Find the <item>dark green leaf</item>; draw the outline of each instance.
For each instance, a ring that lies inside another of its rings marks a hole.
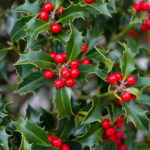
[[[37,145],[33,145],[32,148],[32,150],[58,150],[58,149],[51,146]]]
[[[8,50],[9,49],[1,44],[0,45],[0,61],[2,61],[5,57],[7,54]]]
[[[19,150],[31,150],[31,144],[28,143],[24,137],[23,135],[22,137],[21,144],[19,148]]]
[[[7,82],[8,80],[8,76],[7,69],[4,63],[2,62],[0,62],[0,76],[1,78],[6,80]]]
[[[142,94],[141,95],[141,96],[136,99],[136,103],[140,104],[143,105],[141,104],[145,104],[149,106],[150,106],[150,96]]]
[[[52,0],[52,3],[54,7],[54,11],[55,11],[62,5],[62,1],[60,0]]]
[[[9,150],[8,140],[9,136],[6,132],[5,129],[6,128],[0,128],[0,145],[4,148],[6,149],[4,150]]]
[[[5,100],[7,99],[2,99],[0,96],[0,113],[6,113],[5,107],[6,109],[6,107],[9,103],[9,102]]]

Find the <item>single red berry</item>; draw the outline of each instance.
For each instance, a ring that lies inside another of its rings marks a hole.
[[[61,15],[63,10],[64,9],[66,8],[62,6],[58,8],[58,12],[60,16]]]
[[[66,53],[62,53],[62,55],[64,58],[64,62],[68,61],[67,60],[66,57]]]
[[[117,79],[115,74],[111,74],[107,77],[107,81],[109,84],[113,84],[118,81],[117,80]]]
[[[43,74],[43,75],[45,79],[49,79],[53,77],[53,71],[51,70],[45,70]]]
[[[58,34],[61,30],[61,26],[58,24],[52,24],[50,28],[50,31],[54,34]]]
[[[81,54],[85,53],[87,49],[87,48],[86,44],[83,44],[81,48]]]
[[[48,19],[48,15],[47,12],[42,10],[42,11],[39,12],[39,18],[42,20],[47,20]]]
[[[103,132],[102,138],[103,140],[107,140],[108,138],[108,136],[104,133]]]
[[[77,68],[79,64],[80,63],[76,60],[72,60],[74,61],[70,62],[69,66],[71,67],[69,68]]]
[[[61,76],[66,79],[70,77],[71,75],[70,69],[64,69],[62,70],[61,71]]]
[[[49,56],[54,60],[56,56],[56,53],[52,52],[51,53],[50,51]]]
[[[67,144],[63,144],[61,147],[61,150],[70,150],[70,148]]]
[[[79,70],[76,68],[70,70],[71,74],[71,78],[77,78],[79,75]]]
[[[81,62],[81,64],[90,64],[90,60],[88,59],[83,59]]]
[[[58,63],[63,63],[64,62],[64,58],[62,54],[56,54],[54,61]]]
[[[114,128],[108,128],[105,130],[105,134],[108,136],[114,136],[116,131],[115,130]]]
[[[54,138],[52,144],[54,147],[60,148],[62,144],[62,141],[58,138]]]
[[[116,136],[110,136],[108,137],[109,141],[111,141],[112,142],[116,140]]]
[[[127,150],[127,147],[123,144],[121,145],[119,145],[117,149],[118,150]]]
[[[123,139],[124,137],[124,132],[120,131],[117,131],[116,133],[116,137],[119,139]]]
[[[43,10],[46,10],[44,11],[49,12],[53,10],[53,4],[49,2],[46,2],[43,6]]]
[[[147,32],[148,30],[147,26],[143,23],[141,26],[141,31],[143,32]]]
[[[150,28],[150,20],[145,20],[145,24],[147,28]]]
[[[115,73],[115,75],[117,79],[117,81],[122,80],[122,74],[120,72],[116,72],[118,73]]]
[[[106,129],[111,127],[111,125],[109,119],[105,119],[101,122],[101,126]]]
[[[145,9],[146,11],[148,7],[148,3],[145,1],[140,1],[139,6],[140,4],[140,9],[144,11]]]
[[[119,98],[118,100],[117,98],[116,103],[118,106],[123,106],[121,104],[121,100]]]
[[[50,144],[52,144],[53,138],[51,135],[48,135],[48,139]]]
[[[93,0],[85,0],[85,2],[90,4],[91,3],[95,1]]]
[[[65,82],[66,87],[71,87],[75,84],[75,80],[70,78],[71,79],[67,79],[63,82]]]
[[[121,97],[122,101],[127,102],[131,99],[131,94],[130,93],[125,91],[126,92],[122,92]]]
[[[123,116],[120,116],[120,118],[119,116],[115,122],[116,123],[122,122],[123,120]]]
[[[58,88],[58,89],[63,87],[64,85],[63,80],[61,79],[56,79],[54,82],[55,87]]]
[[[128,84],[129,85],[133,85],[136,81],[134,77],[135,76],[128,76],[126,80],[126,81]]]
[[[117,146],[121,144],[121,139],[116,138],[115,142]]]
[[[120,122],[116,123],[117,130],[118,129],[122,128],[123,125],[122,122]]]
[[[132,38],[136,37],[137,34],[135,30],[130,30],[128,33],[130,37],[134,37]]]
[[[141,10],[140,5],[141,4],[134,2],[136,3],[132,3],[134,4],[132,5],[135,10],[135,11],[139,12]]]

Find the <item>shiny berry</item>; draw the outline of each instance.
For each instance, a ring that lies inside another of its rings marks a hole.
[[[110,128],[111,126],[109,119],[105,119],[101,122],[101,126],[106,129],[106,128]]]
[[[64,69],[62,70],[61,71],[61,76],[66,79],[70,77],[71,74],[70,69]]]
[[[61,147],[61,150],[70,150],[70,148],[67,144],[63,144]]]
[[[135,4],[134,2],[132,6],[135,10],[135,11],[139,12],[141,10],[140,5],[140,4],[135,2]]]
[[[62,141],[58,138],[54,138],[52,144],[55,148],[56,147],[60,148],[62,144]]]
[[[150,28],[150,20],[145,20],[145,24],[147,28]]]
[[[67,79],[63,82],[65,82],[66,87],[71,87],[75,84],[75,80],[70,78],[71,79]]]
[[[66,8],[62,6],[58,8],[58,12],[60,16],[61,15],[63,10],[64,9]]]
[[[90,60],[88,59],[83,59],[81,62],[81,64],[90,64]]]
[[[61,79],[56,79],[54,82],[55,87],[58,88],[58,89],[63,87],[64,85],[63,80]]]
[[[116,72],[118,73],[115,73],[115,75],[117,79],[117,81],[122,80],[122,74],[120,72]]]
[[[105,130],[105,134],[108,136],[114,136],[116,131],[115,130],[114,128],[108,128]]]
[[[69,68],[77,68],[79,64],[80,63],[76,60],[75,60],[71,62],[70,62],[69,66],[71,67]]]
[[[90,4],[91,3],[95,1],[93,0],[85,0],[85,2]]]
[[[52,144],[53,138],[51,135],[48,135],[48,139],[50,144]]]
[[[123,126],[122,122],[118,122],[116,125],[117,129],[123,128],[121,127]]]
[[[127,150],[127,147],[123,144],[121,145],[119,145],[117,149],[118,150]]]
[[[120,139],[124,138],[124,132],[120,131],[118,131],[116,132],[116,136],[119,140]]]
[[[54,34],[58,34],[61,30],[61,26],[58,24],[52,24],[50,28],[50,31]]]
[[[122,122],[123,120],[123,116],[120,116],[120,118],[119,116],[115,122],[116,123]]]
[[[118,81],[117,80],[117,79],[115,74],[111,74],[107,77],[107,81],[109,84],[113,84]]]
[[[134,76],[128,76],[128,79],[127,77],[126,81],[128,84],[129,85],[133,85],[134,84],[136,80],[135,80]]]
[[[87,48],[86,44],[83,44],[81,48],[81,54],[85,53],[87,49]]]
[[[128,92],[122,92],[121,97],[122,101],[127,102],[131,99],[131,94]]]
[[[65,52],[64,54],[63,52],[62,55],[64,58],[64,62],[66,62],[67,61],[66,56]]]
[[[53,71],[51,70],[45,70],[43,74],[43,75],[45,79],[49,79],[53,77]]]
[[[61,54],[57,54],[55,57],[54,61],[58,63],[63,63],[64,61],[64,56]]]
[[[141,26],[141,28],[140,28],[142,32],[147,32],[148,30],[147,26],[143,23]]]
[[[118,99],[117,98],[116,103],[118,106],[121,106],[121,101],[122,100]]]
[[[46,10],[44,11],[49,12],[53,10],[53,4],[49,2],[46,2],[43,6],[43,10]]]
[[[49,56],[54,60],[56,56],[56,53],[52,52],[51,53],[50,51]]]
[[[77,78],[79,75],[79,70],[76,68],[70,70],[71,74],[71,78]]]
[[[128,33],[130,37],[134,37],[132,38],[136,37],[137,34],[135,30],[130,30]]]
[[[46,11],[40,11],[39,14],[39,18],[42,20],[47,20],[48,19],[48,15]]]
[[[112,142],[116,140],[116,136],[110,136],[108,137],[109,141],[111,141]]]
[[[148,3],[146,1],[142,1],[138,4],[140,5],[140,9],[143,10],[147,10],[148,6]]]

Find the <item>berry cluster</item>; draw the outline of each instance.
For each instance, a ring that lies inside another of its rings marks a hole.
[[[133,7],[135,10],[135,11],[139,12],[138,13],[142,11],[146,11],[146,12],[150,13],[150,5],[145,1],[143,0],[138,3],[134,2],[136,3],[133,3]],[[145,20],[143,24],[142,22],[141,28],[142,33],[143,32],[147,32],[150,28],[150,18],[148,17],[146,18],[149,18]]]
[[[48,138],[49,142],[53,147],[60,148],[60,150],[70,150],[70,148],[67,144],[63,144],[61,140],[60,139],[56,137],[57,138],[54,138],[50,135],[48,135]]]
[[[123,117],[121,115],[114,123],[113,125],[115,126],[113,128],[112,126],[109,119],[106,119],[102,120],[101,125],[103,129],[104,127],[105,131],[102,136],[103,140],[108,140],[112,142],[115,142],[117,147],[117,150],[127,150],[126,146],[123,144],[122,144],[124,136],[124,132],[122,131],[118,131],[118,128],[119,130],[122,126]]]
[[[107,78],[108,83],[112,85],[114,85],[113,89],[118,91],[118,92],[122,94],[120,96],[122,101],[127,102],[132,98],[133,98],[134,100],[135,96],[126,91],[123,90],[127,88],[127,86],[130,86],[134,84],[136,80],[135,80],[134,76],[128,76],[125,81],[122,81],[122,74],[119,72],[118,72],[114,74],[110,74]],[[120,103],[118,99],[117,102],[120,106],[121,100]]]

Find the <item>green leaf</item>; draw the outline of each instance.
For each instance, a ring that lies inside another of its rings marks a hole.
[[[0,144],[5,150],[9,150],[8,140],[9,136],[6,132],[5,128],[0,128]]]
[[[21,145],[20,144],[19,150],[31,150],[31,144],[29,144],[26,140],[24,136],[22,136]]]
[[[15,91],[15,93],[19,93],[24,94],[29,92],[33,92],[34,93],[44,86],[44,85],[49,81],[44,78],[42,73],[40,72],[34,72],[36,73],[31,73],[30,75],[23,79],[24,80],[20,83]]]
[[[5,64],[3,63],[5,62],[0,62],[0,76],[1,78],[6,80],[7,81],[8,81],[8,77],[7,68]]]
[[[94,65],[96,66],[90,65],[88,65],[80,64],[78,68],[80,72],[80,76],[81,76],[85,79],[87,75],[93,73],[97,75],[99,77],[105,81],[106,81],[107,74],[105,73],[107,72],[103,72],[100,68],[99,70],[98,66]]]
[[[14,124],[15,125],[17,130],[21,133],[22,133],[26,140],[30,143],[38,144],[49,145],[49,141],[48,140],[47,135],[44,130],[45,129],[40,128],[36,123],[31,122],[27,120],[17,120],[19,121],[15,121]]]
[[[32,17],[31,16],[27,16],[25,17],[24,17],[17,21],[14,26],[11,33],[11,40],[14,41],[20,40],[20,39],[24,37],[26,33],[24,29],[27,27],[27,23],[31,20]]]
[[[58,149],[53,147],[49,145],[50,146],[38,145],[33,145],[32,148],[32,150],[58,150]]]
[[[60,0],[52,0],[52,3],[54,7],[54,10],[52,11],[56,11],[62,4],[62,1]]]
[[[73,4],[73,2],[70,6],[63,10],[62,14],[57,22],[60,23],[58,22],[67,23],[70,21],[68,20],[74,21],[75,18],[84,18],[84,16],[89,14],[89,13],[85,6],[83,6],[79,4]]]
[[[6,107],[9,103],[9,102],[5,100],[7,99],[2,99],[0,96],[0,113],[6,113],[5,107],[6,109]]]
[[[125,80],[127,76],[128,77],[130,75],[135,68],[135,61],[134,57],[135,55],[131,52],[130,48],[127,48],[125,44],[122,44],[122,46],[123,46],[125,50],[123,55],[121,59],[120,60],[120,65],[121,71],[123,75],[123,80]]]
[[[138,105],[134,103],[136,102],[130,101],[128,102],[130,103],[122,102],[123,109],[125,110],[126,114],[126,116],[129,123],[129,121],[133,122],[138,129],[146,134],[149,133],[149,126],[150,120],[147,119],[149,118],[147,118],[144,110],[143,110],[138,106],[136,106]]]
[[[58,115],[62,117],[69,117],[74,114],[73,113],[72,111],[70,98],[68,93],[67,88],[63,87],[65,88],[57,89],[56,89],[55,93],[55,97],[54,101],[56,106],[57,112],[58,110]]]
[[[112,69],[114,64],[114,62],[107,58],[101,51],[101,49],[98,49],[96,46],[95,48],[100,55],[102,56],[102,60],[105,65],[107,66],[108,71],[109,73]]]
[[[72,61],[77,58],[81,51],[81,50],[83,39],[82,35],[70,21],[70,25],[71,31],[70,38],[67,43],[65,53],[66,51],[66,55],[67,61],[68,63]]]
[[[41,32],[48,31],[50,28],[50,24],[47,22],[43,21],[39,19],[33,18],[33,19],[29,21],[26,32],[27,43],[27,47],[29,47],[32,43],[38,36]]]
[[[21,54],[19,60],[14,64],[17,65],[30,64],[35,65],[35,66],[40,68],[41,69],[47,69],[51,68],[56,65],[48,54],[44,52],[40,51],[31,51],[25,54]]]
[[[1,61],[6,57],[8,50],[9,49],[1,44],[0,45],[0,61]]]
[[[111,4],[111,5],[115,11],[116,9],[116,0],[109,0]]]
[[[141,96],[136,99],[136,103],[140,104],[143,105],[141,104],[145,104],[149,106],[150,106],[150,96],[142,94],[141,95]]]
[[[128,88],[124,90],[138,97],[140,96],[140,92],[137,88],[131,87],[133,88]]]
[[[22,5],[14,9],[14,11],[19,12],[27,13],[31,15],[36,15],[40,10],[39,5],[38,7],[38,2],[36,1],[33,3],[29,3],[28,1],[24,1],[26,2]]]

